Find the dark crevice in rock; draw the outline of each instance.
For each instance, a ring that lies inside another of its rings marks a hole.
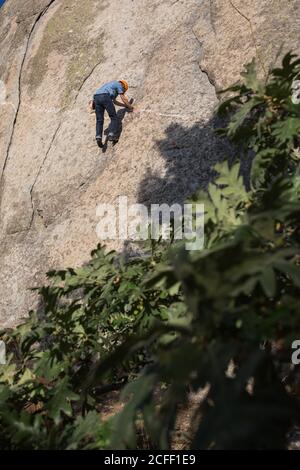
[[[212,87],[214,87],[216,94],[217,98],[218,96],[217,91],[217,87],[215,82],[214,80],[208,72],[208,71],[204,69],[201,65],[201,63],[198,63],[199,68],[201,72],[207,76],[208,80]]]
[[[18,83],[18,101],[12,126],[12,129],[8,145],[5,159],[3,164],[2,171],[0,179],[0,185],[3,192],[3,179],[5,171],[8,161],[11,147],[13,140],[16,124],[21,104],[22,80],[22,76],[23,70],[27,55],[30,43],[31,38],[41,18],[46,14],[48,10],[51,6],[56,0],[51,0],[47,5],[36,17],[33,23],[27,38],[25,49],[21,63],[19,72]]]
[[[96,69],[101,63],[101,62],[96,63],[93,67],[83,80],[80,86],[77,91],[76,96],[74,100],[74,104],[75,104],[79,95],[81,91],[84,86],[84,85],[87,81],[92,75],[93,73]]]
[[[217,86],[214,79],[211,76],[207,70],[201,65],[201,61],[197,61],[199,68],[200,72],[206,76],[211,86],[214,88],[216,96],[218,97],[217,90]],[[203,47],[203,46],[201,42],[194,31],[193,29],[192,32],[199,46],[202,53]]]
[[[28,233],[28,229],[26,228],[27,229],[13,230],[8,233],[7,234],[7,238],[9,241],[9,237],[13,237],[13,236],[22,234],[26,234]]]
[[[232,0],[228,0],[231,6],[242,18],[248,22],[253,43],[256,52],[256,56],[263,70],[266,77],[267,77],[268,73],[267,68],[262,57],[261,56],[258,45],[257,39],[251,19],[246,16],[233,2]]]
[[[41,13],[38,11],[33,13],[29,16],[27,16],[23,18],[17,18],[16,21],[17,24],[22,24],[20,23],[26,22],[37,15],[38,15]]]

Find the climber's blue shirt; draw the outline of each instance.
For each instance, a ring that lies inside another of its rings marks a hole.
[[[119,94],[124,94],[124,90],[122,84],[118,81],[113,81],[104,85],[98,89],[97,89],[95,94],[97,95],[100,94],[109,94],[110,96],[113,100],[116,99]]]

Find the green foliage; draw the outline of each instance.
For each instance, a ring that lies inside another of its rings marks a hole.
[[[229,227],[233,228],[237,226],[242,225],[245,221],[245,209],[250,200],[250,196],[247,192],[243,183],[243,179],[240,175],[240,164],[236,163],[229,169],[228,162],[218,164],[214,166],[219,175],[214,182],[209,184],[208,193],[201,191],[194,196],[193,200],[200,201],[205,201],[205,222],[207,243],[208,248],[219,238],[227,234]]]
[[[287,432],[300,421],[299,399],[293,386],[295,371],[290,370],[291,342],[300,338],[299,290],[300,286],[300,169],[298,157],[300,108],[291,102],[291,86],[300,69],[300,60],[288,53],[281,67],[273,70],[266,84],[257,78],[254,61],[248,65],[243,75],[244,83],[226,90],[232,95],[221,104],[220,111],[230,117],[229,125],[219,132],[237,144],[237,159],[230,167],[227,162],[216,165],[217,177],[206,192],[198,192],[192,199],[205,204],[205,249],[200,252],[186,252],[180,244],[167,247],[159,243],[146,248],[143,255],[127,260],[100,247],[93,253],[91,261],[82,268],[49,273],[49,285],[39,290],[44,304],[43,313],[31,312],[29,319],[13,331],[2,332],[9,354],[8,364],[0,368],[0,427],[2,448],[52,448],[64,449],[139,448],[141,429],[152,447],[166,449],[171,447],[175,424],[183,407],[189,406],[190,392],[200,394],[188,430],[190,447],[194,449],[268,449],[285,447]],[[103,419],[102,404],[106,393],[121,386],[124,406],[121,412],[108,421]],[[250,192],[244,188],[239,159],[253,158]],[[281,378],[283,367],[289,367],[289,383]]]
[[[144,286],[143,279],[157,268],[167,254],[166,248],[152,244],[142,257],[133,258],[126,261],[113,252],[105,253],[104,247],[99,246],[92,254],[92,259],[87,265],[80,268],[48,272],[49,285],[39,289],[43,305],[43,313],[31,312],[28,320],[12,331],[2,332],[2,339],[6,342],[8,353],[7,366],[0,366],[0,423],[1,435],[5,437],[1,448],[76,448],[91,448],[99,444],[106,446],[108,424],[101,421],[101,403],[104,392],[120,387],[129,377],[134,377],[140,368],[147,360],[147,351],[141,351],[127,359],[123,357],[107,372],[101,388],[94,389],[82,402],[83,383],[95,361],[114,351],[128,336],[148,330],[158,317],[164,320],[173,319],[175,313],[167,308],[171,302],[181,299],[177,292],[168,294],[154,288],[150,290]],[[88,432],[88,423],[96,420],[97,424]]]
[[[255,157],[252,172],[252,182],[254,188],[258,188],[279,175],[290,175],[297,169],[298,161],[292,150],[299,146],[300,116],[300,107],[292,103],[292,83],[300,75],[300,60],[295,55],[288,53],[283,60],[282,68],[274,69],[270,75],[268,82],[264,83],[257,79],[255,61],[246,66],[246,71],[242,74],[244,78],[243,84],[229,88],[224,92],[238,93],[223,102],[219,110],[221,114],[228,111],[232,113],[231,121],[227,128],[219,131],[222,135],[226,135],[244,147],[244,151],[250,149],[255,152]]]

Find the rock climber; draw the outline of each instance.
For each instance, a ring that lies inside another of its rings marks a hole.
[[[134,108],[125,95],[129,88],[128,83],[122,79],[107,83],[97,89],[93,99],[90,103],[90,107],[95,109],[96,115],[96,140],[99,147],[103,147],[102,139],[105,109],[108,112],[111,122],[108,138],[109,141],[116,142],[118,139],[117,135],[118,127],[118,120],[116,112],[115,105],[127,108],[129,110],[133,112]],[[116,100],[119,95],[123,103]]]

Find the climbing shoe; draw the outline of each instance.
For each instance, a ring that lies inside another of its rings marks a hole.
[[[118,138],[112,133],[109,133],[108,136],[108,140],[112,142],[118,142]]]
[[[103,148],[103,145],[102,140],[100,136],[96,136],[96,141],[99,148]]]

